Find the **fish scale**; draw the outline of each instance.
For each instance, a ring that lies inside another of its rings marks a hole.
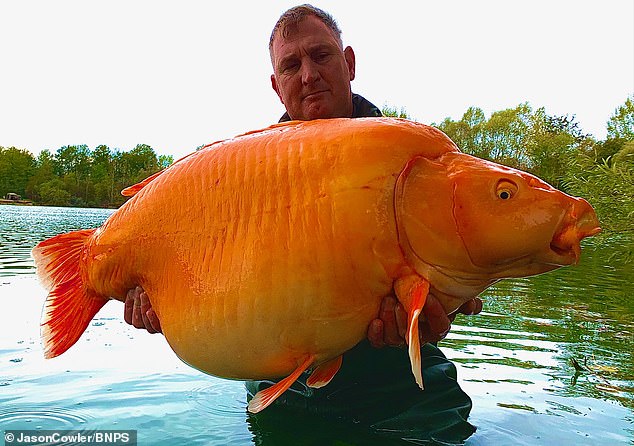
[[[244,261],[244,253],[259,252],[264,264],[271,262],[275,251],[266,249],[259,244],[269,247],[281,245],[276,239],[289,237],[281,229],[287,224],[279,224],[284,215],[276,212],[265,213],[260,211],[269,196],[290,196],[291,187],[284,185],[303,184],[298,181],[288,181],[289,177],[300,178],[305,177],[306,173],[302,168],[299,158],[288,157],[289,161],[285,164],[288,177],[277,177],[265,176],[268,180],[259,191],[253,190],[254,186],[243,178],[258,178],[255,167],[259,156],[250,157],[245,155],[260,153],[260,147],[254,147],[250,152],[240,152],[229,158],[228,166],[221,170],[237,172],[234,177],[229,176],[229,181],[222,182],[222,187],[229,190],[241,187],[243,192],[242,198],[236,202],[229,201],[227,207],[216,213],[233,222],[229,237],[222,241],[223,249],[232,251],[233,255],[225,266],[220,262],[216,268],[219,272],[215,277],[239,277],[243,282],[247,282],[249,263]],[[326,240],[318,234],[320,229],[333,226],[315,224],[316,216],[315,204],[304,198],[314,196],[308,186],[293,188],[296,203],[291,202],[291,221],[286,225],[293,229],[291,238],[296,238],[300,253],[303,253],[292,268],[284,267],[283,270],[302,273],[302,268],[307,273],[316,266],[328,268],[328,264],[319,260],[325,247],[330,251],[334,250],[333,246],[323,245],[318,250],[310,251],[311,237]],[[248,318],[240,318],[235,315],[263,315],[270,304],[270,296],[268,303],[263,299],[233,299],[235,306],[227,312],[221,313],[226,323],[240,321],[244,325],[251,325]],[[301,299],[296,285],[292,296],[279,291],[270,294],[278,295],[280,301],[275,313],[278,319],[284,316],[294,306],[300,305],[293,312],[307,318],[311,312],[306,299]],[[323,294],[322,284],[317,280],[315,295]],[[264,280],[272,274],[259,274],[260,281]],[[282,200],[275,207],[282,207],[287,204]],[[288,279],[288,274],[276,275],[283,279]],[[240,244],[245,240],[251,241],[252,245]],[[160,307],[158,306],[159,317],[163,318]],[[232,271],[233,265],[237,265],[238,271]],[[190,170],[194,170],[197,163],[193,163]],[[252,217],[262,218],[255,222]],[[261,282],[261,287],[267,289],[266,285]],[[220,289],[229,284],[220,284]],[[284,287],[278,290],[288,289],[288,285]],[[238,331],[242,327],[232,327]],[[191,207],[198,208],[194,202]],[[330,252],[325,256],[333,256]],[[228,326],[227,332],[233,328]]]

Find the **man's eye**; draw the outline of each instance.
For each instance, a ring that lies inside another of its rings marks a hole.
[[[281,71],[284,73],[289,73],[297,71],[299,67],[299,63],[295,62],[291,62],[283,65]]]
[[[326,61],[329,57],[329,53],[318,53],[312,58],[317,62],[322,62]]]

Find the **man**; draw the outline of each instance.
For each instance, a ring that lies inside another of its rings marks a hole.
[[[455,383],[455,369],[435,346],[428,344],[423,347],[423,362],[425,382],[441,390],[421,392],[414,382],[409,367],[409,358],[406,349],[376,349],[385,346],[403,346],[407,320],[406,312],[393,296],[387,296],[382,303],[379,316],[368,327],[367,339],[345,355],[343,366],[330,384],[322,389],[310,389],[305,384],[305,376],[277,400],[275,404],[303,408],[325,415],[364,422],[378,430],[400,431],[422,438],[437,430],[432,417],[427,416],[428,423],[421,421],[431,409],[438,408],[445,412],[453,410],[454,418],[445,416],[454,431],[462,429],[468,437],[473,428],[465,421],[472,403]],[[271,84],[287,111],[279,121],[320,119],[342,117],[381,117],[379,109],[359,95],[352,93],[350,83],[355,77],[355,56],[351,47],[343,47],[340,29],[332,17],[319,9],[306,4],[290,9],[281,16],[271,34],[269,48],[273,69]],[[447,335],[453,317],[449,318],[435,296],[429,296],[423,310],[425,316],[420,325],[421,344],[439,341]],[[147,295],[138,287],[129,291],[125,305],[125,320],[138,328],[145,328],[150,332],[160,332],[160,323],[151,308]],[[465,314],[478,314],[483,306],[481,300],[475,299],[464,304],[459,311]],[[251,396],[273,383],[267,381],[247,382],[247,388]],[[413,426],[392,421],[398,418],[415,420]],[[440,395],[445,400],[441,403],[436,401],[430,408],[431,401]]]

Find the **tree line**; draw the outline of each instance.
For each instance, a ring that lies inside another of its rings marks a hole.
[[[547,114],[544,108],[533,109],[527,102],[516,107],[494,112],[488,119],[480,108],[470,106],[459,121],[448,118],[439,123],[432,123],[453,139],[463,152],[533,173],[566,193],[586,198],[594,206],[605,229],[616,231],[634,231],[634,96],[626,99],[625,103],[618,107],[607,123],[607,136],[605,140],[598,140],[582,131],[574,116],[552,116]],[[63,146],[54,153],[46,149],[36,157],[24,149],[0,147],[0,198],[12,191],[37,204],[62,206],[119,207],[126,199],[119,194],[121,190],[170,165],[173,161],[173,156],[158,156],[149,145],[140,144],[129,151],[113,150],[103,144],[92,150],[85,145]],[[408,117],[406,110],[384,106],[383,113],[389,116]]]
[[[582,131],[574,116],[552,116],[547,114],[544,108],[533,109],[527,102],[516,107],[494,112],[488,119],[482,110],[476,107],[469,107],[460,120],[446,119],[439,123],[431,124],[447,134],[463,152],[532,173],[568,194],[585,198],[595,207],[604,230],[615,232],[634,231],[634,96],[626,99],[625,103],[619,106],[607,122],[606,140],[598,140]],[[406,110],[385,106],[382,113],[390,116],[408,117]]]
[[[100,145],[93,150],[85,145],[75,145],[63,146],[53,153],[49,150],[44,150],[35,158],[31,152],[24,149],[0,147],[0,199],[8,193],[15,193],[37,204],[60,206],[89,207],[118,207],[127,199],[119,193],[123,189],[170,165],[173,161],[173,156],[158,156],[149,145],[139,144],[129,151],[112,150],[108,146]]]

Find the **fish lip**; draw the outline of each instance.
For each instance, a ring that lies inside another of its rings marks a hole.
[[[549,246],[551,252],[555,254],[559,262],[566,262],[559,264],[567,265],[579,263],[581,255],[581,242],[584,238],[593,236],[601,232],[600,226],[594,226],[586,228],[581,227],[577,224],[572,224],[565,227],[554,235]]]
[[[549,247],[551,252],[555,254],[556,258],[556,262],[548,262],[557,265],[567,265],[574,264],[578,263],[579,259],[576,253],[575,246],[558,246],[556,242],[552,241]]]
[[[602,228],[598,226],[597,226],[590,230],[586,230],[581,237],[581,239],[588,237],[590,237],[596,235],[601,232],[602,232]]]
[[[578,264],[581,256],[581,241],[585,238],[595,235],[601,231],[600,223],[594,210],[588,202],[581,198],[573,198],[569,205],[562,220],[555,231],[551,239],[550,246],[550,251],[558,257],[558,261],[566,262],[562,265]]]

